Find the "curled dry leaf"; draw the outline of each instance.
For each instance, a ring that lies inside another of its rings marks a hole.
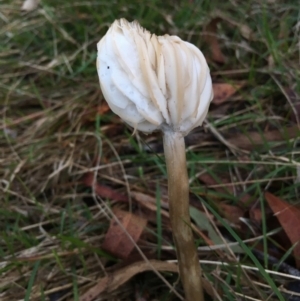
[[[205,31],[204,38],[211,50],[211,52],[212,60],[218,63],[225,63],[225,57],[221,51],[219,43],[217,37],[217,26],[218,22],[222,19],[218,18],[215,18],[210,21],[210,23],[206,26]]]
[[[139,239],[147,223],[147,220],[132,213],[124,211],[119,209],[114,209],[115,218],[112,218],[108,232],[107,232],[103,243],[102,248],[117,257],[125,259],[128,257],[135,247],[134,242],[136,243]],[[120,226],[120,222],[121,224],[123,227]]]
[[[22,5],[21,10],[24,11],[29,12],[35,10],[37,8],[40,1],[38,0],[25,0]]]
[[[300,233],[299,229],[300,221],[300,209],[292,205],[287,203],[281,199],[266,191],[265,196],[268,203],[274,214],[277,218],[290,240],[293,245],[293,251],[295,258],[296,263],[298,268],[300,267]]]
[[[79,301],[92,301],[103,292],[111,292],[126,282],[131,278],[137,274],[147,271],[155,269],[158,271],[162,271],[173,272],[178,273],[178,268],[176,264],[170,263],[155,260],[151,260],[148,262],[137,262],[119,270],[105,277],[101,278],[99,282],[80,297]]]
[[[243,84],[238,84],[218,83],[214,83],[213,85],[214,97],[212,101],[212,103],[219,105],[226,101],[227,100],[243,86]]]
[[[148,271],[154,270],[162,272],[169,272],[178,273],[178,267],[176,264],[155,260],[150,260],[146,262],[144,261],[137,262],[130,265],[106,276],[106,277],[101,278],[97,284],[89,289],[86,293],[81,296],[79,300],[82,301],[91,301],[98,297],[101,293],[106,292],[111,292],[115,290],[120,286],[129,280],[135,275],[143,272]],[[215,290],[212,286],[206,279],[202,278],[203,280],[203,286],[205,290],[210,296],[215,297]]]

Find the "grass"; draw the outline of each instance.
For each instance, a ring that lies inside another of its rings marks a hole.
[[[22,1],[0,1],[0,113],[0,189],[0,300],[76,300],[110,270],[110,266],[121,261],[104,251],[101,246],[109,225],[112,207],[119,206],[128,211],[129,206],[110,199],[96,198],[90,187],[83,185],[82,179],[87,172],[92,171],[100,183],[123,195],[127,195],[129,191],[140,192],[153,197],[157,210],[148,223],[147,234],[139,244],[142,251],[162,260],[174,260],[169,222],[164,218],[166,191],[166,173],[162,149],[162,139],[158,133],[145,136],[139,133],[132,137],[132,129],[125,126],[120,119],[107,110],[100,90],[95,66],[96,44],[116,18],[138,19],[144,27],[158,34],[175,34],[196,44],[207,57],[214,82],[231,83],[243,83],[243,87],[227,101],[220,105],[212,104],[207,122],[187,137],[187,156],[191,186],[191,205],[203,211],[221,240],[238,242],[242,250],[237,254],[227,246],[211,251],[203,237],[197,237],[205,277],[212,283],[216,296],[207,300],[287,300],[282,285],[288,285],[288,277],[265,272],[273,269],[267,255],[272,251],[277,258],[294,266],[293,255],[289,245],[270,233],[275,227],[263,195],[266,190],[294,205],[299,205],[299,162],[298,131],[292,131],[293,126],[299,129],[299,45],[300,28],[299,9],[296,1],[222,1],[130,1],[106,1],[84,2],[44,0],[35,11],[28,13],[20,12]],[[179,299],[154,273],[146,272],[114,290],[103,295],[96,300],[133,300],[137,294],[149,300],[175,300]],[[219,20],[216,35],[222,52],[226,59],[223,64],[216,63],[211,56],[211,49],[205,38],[207,24],[218,16]],[[222,209],[224,203],[244,211],[242,222],[233,223]],[[182,294],[176,275],[165,271],[162,276]],[[251,215],[253,207],[265,213],[261,221],[254,220]],[[133,198],[130,206],[135,213],[143,212],[143,206]],[[264,255],[262,260],[256,258],[257,249]],[[202,174],[208,174],[213,180],[205,181]],[[251,238],[256,243],[243,242]]]

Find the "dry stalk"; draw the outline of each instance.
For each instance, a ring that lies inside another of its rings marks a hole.
[[[168,187],[169,203],[170,217],[176,249],[179,267],[179,271],[184,290],[187,301],[204,301],[201,277],[201,269],[192,232],[189,211],[189,185],[186,164],[185,146],[184,137],[179,133],[170,132],[164,131],[164,147],[168,176]]]

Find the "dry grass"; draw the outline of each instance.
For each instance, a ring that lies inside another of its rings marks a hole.
[[[4,301],[19,300],[76,300],[110,270],[126,264],[103,251],[101,246],[111,218],[111,208],[116,206],[128,210],[128,203],[97,197],[91,188],[83,184],[83,177],[89,172],[94,173],[96,181],[131,199],[132,210],[149,220],[146,234],[139,243],[140,249],[150,258],[156,258],[159,253],[162,260],[173,260],[171,233],[167,216],[165,163],[162,154],[162,142],[159,134],[131,136],[132,131],[107,109],[99,88],[95,66],[96,44],[111,22],[118,17],[136,19],[153,32],[177,34],[195,43],[208,56],[214,82],[243,83],[243,88],[222,105],[212,105],[208,120],[204,127],[196,130],[187,138],[189,173],[191,185],[191,203],[197,210],[194,214],[196,233],[206,279],[213,284],[214,300],[285,300],[286,296],[279,293],[286,290],[291,270],[280,269],[283,274],[273,274],[273,264],[266,254],[272,247],[277,249],[272,254],[293,265],[289,250],[269,234],[274,227],[270,225],[264,202],[263,192],[269,190],[292,204],[297,204],[299,189],[298,137],[299,121],[299,37],[300,23],[297,2],[272,1],[264,6],[258,1],[232,1],[216,5],[209,1],[175,1],[163,4],[157,1],[134,2],[119,1],[103,2],[43,1],[37,10],[30,13],[20,12],[21,1],[1,1],[0,6],[0,112],[2,116],[0,126],[0,230],[0,299]],[[103,294],[97,300],[178,300],[163,281],[151,271],[141,275],[110,293]],[[210,56],[209,45],[204,42],[205,26],[216,16],[221,20],[218,24],[217,38],[226,62],[218,65]],[[220,206],[225,203],[245,211],[244,219],[240,222],[231,221]],[[259,224],[249,217],[249,207],[260,208],[265,215]],[[163,277],[182,295],[176,274],[162,273]],[[133,194],[138,192],[152,197],[152,207],[147,207]],[[208,247],[205,237],[220,245],[218,249]],[[214,181],[203,183],[202,174],[209,174]],[[157,203],[156,196],[159,192],[163,200]],[[247,139],[248,145],[242,144],[240,139]],[[292,278],[300,281],[296,271]],[[158,219],[157,210],[164,218]],[[239,243],[233,247],[231,240]],[[271,269],[268,274],[263,267]]]

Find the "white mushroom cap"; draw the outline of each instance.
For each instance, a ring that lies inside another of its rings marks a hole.
[[[162,36],[157,36],[144,29],[135,21],[131,23],[124,19],[120,19],[113,23],[106,34],[97,45],[98,50],[97,67],[102,92],[112,111],[118,115],[126,122],[133,127],[144,132],[151,132],[158,129],[180,132],[185,135],[197,126],[201,125],[206,116],[210,102],[213,97],[211,77],[207,63],[201,51],[193,45],[180,39],[179,37],[166,35]]]

